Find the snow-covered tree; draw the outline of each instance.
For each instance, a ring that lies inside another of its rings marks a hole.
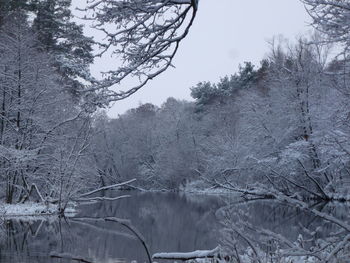
[[[86,85],[81,81],[92,81],[92,77],[90,74],[89,66],[93,61],[92,46],[94,42],[91,38],[87,37],[83,34],[83,26],[78,24],[72,20],[73,16],[71,12],[71,0],[48,0],[36,2],[34,10],[35,12],[35,18],[33,24],[34,29],[40,42],[40,46],[54,58],[53,64],[62,76],[62,84],[75,95],[82,95],[78,93]]]
[[[81,175],[83,163],[80,161],[85,157],[83,153],[87,143],[89,127],[89,116],[76,105],[69,93],[58,85],[59,77],[52,66],[50,56],[41,52],[37,48],[40,44],[32,30],[25,24],[26,18],[20,13],[16,13],[5,22],[0,34],[0,99],[1,109],[0,130],[1,176],[2,186],[6,193],[6,199],[8,203],[26,201],[36,191],[42,201],[56,200],[64,192],[75,192],[86,186]],[[57,185],[61,185],[61,191],[57,190]]]
[[[350,46],[349,36],[350,24],[350,2],[347,0],[342,1],[334,0],[302,0],[302,2],[306,4],[309,13],[313,20],[313,24],[316,28],[327,36],[327,40],[331,42],[335,42],[344,45],[346,52]]]
[[[151,80],[163,72],[172,65],[173,59],[178,50],[181,41],[187,36],[195,18],[198,6],[198,0],[151,0],[143,1],[139,0],[133,1],[122,0],[114,1],[109,1],[89,0],[86,8],[82,9],[83,13],[87,20],[92,20],[92,26],[103,34],[103,40],[98,43],[100,49],[98,56],[105,54],[112,55],[116,60],[116,67],[104,73],[103,80],[93,84],[89,90],[98,93],[97,103],[107,104],[112,101],[120,100],[130,96]],[[111,87],[117,85],[122,85],[125,81],[131,78],[138,81],[123,91],[117,91]]]
[[[34,1],[37,1],[35,0],[20,0],[22,1],[16,0],[0,0],[0,26],[3,24],[4,20],[14,12],[18,12],[19,10],[26,11],[31,11],[33,8]]]

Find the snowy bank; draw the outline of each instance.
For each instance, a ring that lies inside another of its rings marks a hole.
[[[184,186],[180,187],[180,192],[195,194],[215,195],[240,195],[231,190],[223,188],[224,187],[213,186],[207,183],[202,180],[199,180],[195,181],[189,182]]]
[[[7,217],[28,216],[51,215],[59,214],[58,213],[58,205],[48,204],[48,205],[41,203],[27,202],[29,203],[19,204],[10,204],[0,203],[0,217]],[[75,207],[73,205],[71,206],[66,208],[65,213],[66,215],[70,215],[75,213],[76,211]]]

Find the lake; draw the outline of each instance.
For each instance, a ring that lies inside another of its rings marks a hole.
[[[305,235],[307,231],[316,230],[322,225],[321,236],[334,231],[334,226],[292,207],[282,205],[270,200],[243,201],[231,196],[215,196],[169,193],[132,193],[130,198],[113,201],[106,201],[80,206],[77,214],[72,218],[41,217],[6,219],[0,224],[0,263],[69,262],[71,261],[49,257],[50,253],[69,253],[73,255],[82,257],[96,263],[129,262],[133,261],[142,262],[148,262],[147,252],[139,237],[125,225],[115,222],[98,221],[94,218],[113,217],[130,220],[132,227],[145,241],[150,254],[161,252],[186,252],[201,249],[212,249],[219,245],[228,247],[235,242],[232,232],[233,226],[241,221],[248,222],[259,228],[274,230],[290,240],[296,240],[301,233]],[[349,211],[348,205],[331,206],[323,204],[314,204],[320,211],[333,210],[339,218],[347,218]]]

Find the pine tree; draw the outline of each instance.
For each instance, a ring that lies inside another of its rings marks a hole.
[[[89,70],[89,67],[93,60],[92,50],[93,40],[83,35],[83,27],[72,21],[72,14],[70,8],[71,4],[71,0],[46,0],[37,2],[35,7],[36,17],[33,24],[33,28],[37,32],[38,38],[45,50],[53,55],[55,59],[54,65],[63,78],[63,82],[70,91],[76,95],[78,95],[77,91],[82,88],[81,80],[88,81],[92,80]]]
[[[22,10],[27,10],[27,11],[31,10],[32,6],[32,1],[24,0],[0,0],[0,27],[3,23],[5,18],[6,17],[12,13],[12,12]]]

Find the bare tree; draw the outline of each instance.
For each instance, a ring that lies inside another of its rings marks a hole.
[[[349,49],[350,43],[350,2],[347,0],[343,1],[335,0],[302,0],[303,3],[306,4],[308,12],[312,18],[314,27],[323,33],[328,37],[328,41],[339,43],[344,45],[346,51]]]
[[[197,12],[198,0],[137,0],[133,1],[123,0],[113,1],[89,0],[86,8],[80,10],[85,12],[85,19],[92,20],[92,27],[103,33],[104,39],[98,43],[99,49],[97,56],[101,56],[105,54],[109,54],[113,57],[120,60],[123,64],[115,69],[103,73],[103,80],[92,84],[88,91],[95,92],[100,96],[93,96],[92,103],[99,105],[106,105],[110,102],[124,99],[135,93],[149,81],[163,72],[170,67],[181,42],[187,35],[193,23]],[[137,83],[133,85],[125,91],[116,91],[110,88],[116,85],[120,85],[130,78],[138,79]]]

